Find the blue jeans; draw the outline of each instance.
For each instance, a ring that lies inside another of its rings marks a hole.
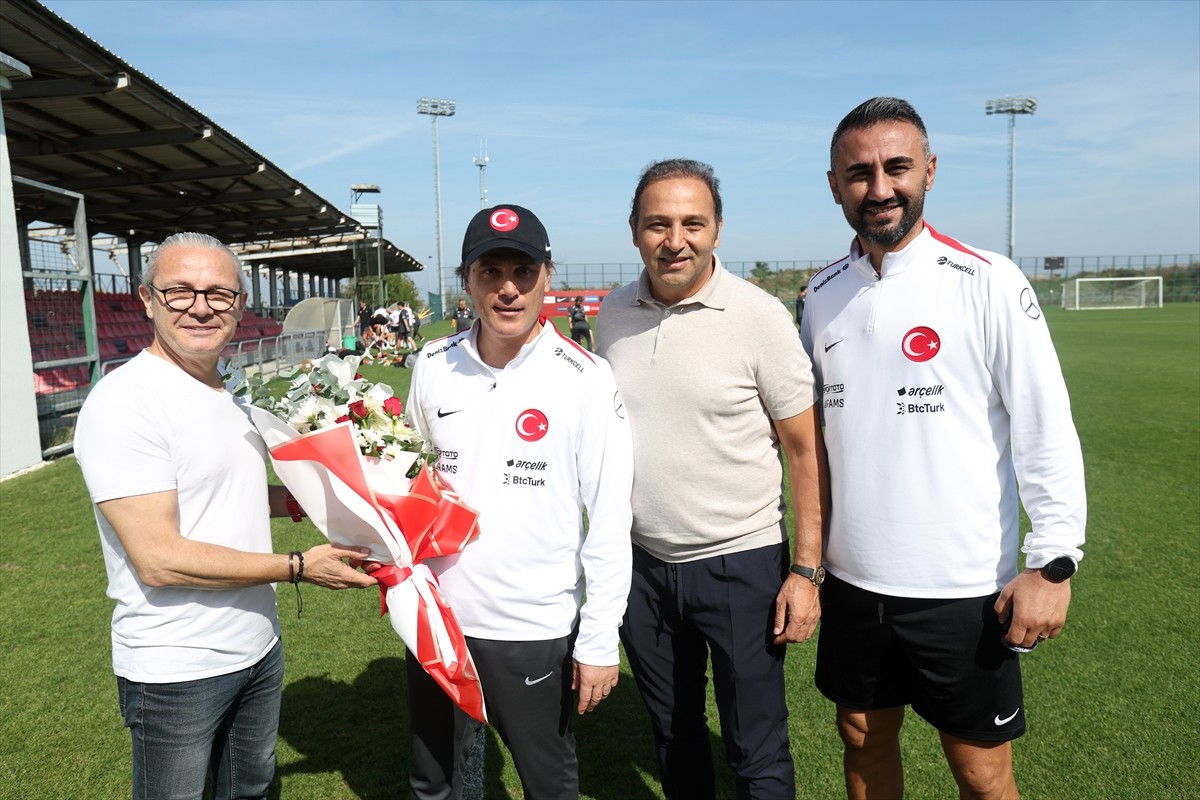
[[[233,673],[192,681],[157,684],[131,681],[117,676],[119,699],[124,721],[132,736],[132,800],[199,800],[210,777],[214,800],[265,798],[275,770],[275,751],[284,669],[283,647],[279,641],[256,665]]]

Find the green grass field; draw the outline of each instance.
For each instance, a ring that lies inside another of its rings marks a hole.
[[[1029,733],[1014,746],[1018,780],[1026,800],[1185,798],[1200,797],[1200,635],[1200,579],[1200,304],[1137,311],[1077,312],[1047,311],[1071,394],[1086,461],[1089,497],[1088,542],[1064,636],[1024,658]],[[0,800],[128,797],[128,736],[121,724],[110,660],[106,580],[90,504],[72,457],[0,485]],[[288,663],[278,750],[277,797],[299,800],[406,797],[407,734],[402,647],[387,621],[378,618],[378,594],[304,588],[304,616],[297,620],[293,587],[281,584],[278,595]],[[649,726],[628,671],[609,701],[577,723],[583,797],[598,800],[659,799]],[[801,798],[844,797],[833,707],[812,688],[813,645],[792,646],[788,658],[792,744]],[[903,737],[908,798],[956,797],[932,730],[910,714]],[[520,798],[519,784],[494,735],[488,737],[487,798]],[[305,548],[321,540],[312,525],[281,520],[274,527],[276,551]],[[406,395],[408,371],[377,366],[362,370],[373,380],[388,380]],[[720,768],[721,797],[733,797],[731,776]],[[714,751],[721,753],[713,712]]]

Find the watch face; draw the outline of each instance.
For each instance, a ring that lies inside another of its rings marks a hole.
[[[822,566],[818,566],[815,571],[811,579],[815,586],[821,586],[826,577],[826,569]]]
[[[1054,559],[1042,568],[1043,572],[1048,579],[1055,582],[1060,582],[1068,579],[1074,575],[1077,569],[1076,563],[1069,557],[1065,556],[1061,556]]]

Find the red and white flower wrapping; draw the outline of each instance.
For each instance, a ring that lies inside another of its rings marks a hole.
[[[348,421],[301,435],[268,411],[251,406],[251,419],[266,442],[274,469],[314,523],[331,542],[369,548],[369,559],[386,565],[371,574],[380,581],[383,613],[388,613],[393,628],[431,676],[464,711],[482,722],[487,722],[482,689],[463,634],[430,569],[423,562],[426,558],[457,553],[478,535],[477,513],[464,504],[427,465],[411,480],[405,476],[418,454],[402,453],[394,460],[371,459],[361,455],[352,426]]]

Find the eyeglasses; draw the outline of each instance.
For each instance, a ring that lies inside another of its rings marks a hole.
[[[162,294],[165,305],[173,310],[180,311],[187,311],[193,306],[198,295],[203,295],[209,308],[214,311],[221,312],[230,310],[243,293],[225,288],[214,288],[206,290],[196,290],[189,287],[177,286],[164,289],[151,285],[151,287]]]

